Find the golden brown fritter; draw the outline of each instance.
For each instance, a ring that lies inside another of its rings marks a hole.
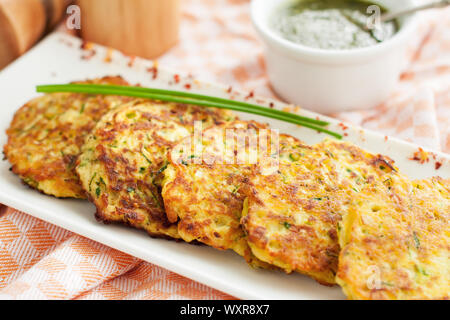
[[[77,163],[77,172],[91,202],[97,206],[97,218],[105,222],[117,222],[124,223],[137,228],[146,230],[152,236],[162,237],[179,238],[176,224],[170,223],[165,214],[159,188],[159,178],[161,173],[166,167],[168,150],[180,140],[192,134],[194,130],[194,122],[197,121],[205,127],[219,124],[227,120],[231,120],[234,116],[226,111],[185,105],[144,101],[133,101],[114,110],[103,117],[87,140]]]
[[[271,131],[264,125],[254,122],[237,121],[220,127],[214,127],[205,131],[196,137],[190,137],[181,142],[170,154],[170,164],[164,173],[163,188],[162,194],[168,218],[172,223],[178,221],[178,230],[182,239],[188,242],[199,241],[215,248],[223,250],[232,249],[247,260],[253,266],[268,267],[255,259],[248,247],[245,234],[240,225],[240,220],[245,196],[243,192],[247,178],[255,164],[269,154],[271,143],[270,139]],[[259,150],[254,141],[263,141]],[[191,140],[197,143],[195,148]],[[272,162],[265,159],[266,164]]]
[[[281,146],[281,158],[279,170],[275,174],[269,175],[254,174],[249,178],[248,200],[243,212],[242,224],[248,236],[248,242],[254,254],[261,260],[279,267],[288,272],[294,271],[309,275],[322,284],[334,285],[338,264],[339,247],[336,228],[349,200],[353,197],[357,197],[360,188],[371,181],[387,181],[397,174],[391,160],[370,154],[349,143],[328,140],[314,146],[308,146],[299,142],[288,148]]]
[[[7,131],[8,142],[4,147],[4,154],[12,165],[12,171],[21,177],[23,181],[32,187],[44,193],[58,197],[86,198],[84,192],[75,173],[75,163],[86,136],[105,113],[111,109],[131,99],[124,97],[80,94],[72,93],[55,93],[43,95],[29,102],[16,112],[10,127]],[[106,77],[82,83],[94,83],[127,85],[126,81],[119,77]]]
[[[367,186],[351,202],[340,226],[339,240],[342,247],[337,277],[337,281],[350,299],[449,299],[450,293],[450,228],[448,223],[450,218],[450,181],[437,178],[412,183],[407,180],[393,182],[388,190],[384,187],[375,183]]]

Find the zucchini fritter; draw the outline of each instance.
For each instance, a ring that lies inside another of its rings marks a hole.
[[[450,218],[450,180],[434,178],[429,180],[417,181],[412,183],[407,181],[393,183],[388,190],[376,184],[368,185],[352,200],[340,226],[339,239],[342,249],[339,260],[339,270],[336,279],[350,299],[449,299],[450,293],[450,228],[448,222]]]
[[[223,250],[232,249],[247,260],[250,265],[262,267],[268,267],[253,257],[247,244],[246,237],[240,225],[240,220],[245,196],[243,192],[247,178],[255,164],[259,161],[272,162],[267,156],[275,146],[270,144],[271,131],[264,125],[254,122],[237,121],[220,127],[214,127],[204,131],[197,137],[190,137],[180,143],[170,154],[170,164],[164,173],[163,188],[162,194],[168,218],[172,223],[178,221],[178,230],[182,239],[188,242],[199,241],[215,248]],[[197,143],[195,148],[191,142],[191,138]]]
[[[285,149],[290,152],[280,152],[287,161],[281,161],[279,169],[275,174],[265,176],[257,173],[250,177],[249,183],[247,204],[244,209],[242,223],[248,237],[248,242],[254,254],[261,260],[279,267],[288,272],[294,271],[309,275],[322,284],[334,285],[338,264],[339,247],[336,227],[341,218],[341,213],[345,212],[347,204],[352,197],[358,197],[359,188],[372,181],[389,181],[398,174],[391,160],[370,154],[349,143],[328,140],[314,146],[308,146],[299,142],[289,148],[285,148],[281,142],[281,150]]]
[[[159,178],[161,173],[166,167],[168,150],[184,137],[190,136],[194,129],[194,122],[198,121],[206,127],[219,124],[227,120],[233,119],[233,115],[226,111],[186,105],[162,103],[137,100],[122,106],[112,111],[103,117],[87,140],[77,163],[77,172],[91,202],[95,204],[97,208],[96,218],[105,222],[113,222],[124,223],[137,228],[146,230],[151,236],[160,237],[179,238],[176,224],[170,223],[166,216],[159,189]]]
[[[75,173],[75,163],[86,136],[105,113],[111,109],[131,99],[124,97],[80,94],[70,93],[54,93],[44,95],[29,102],[16,112],[10,127],[7,131],[8,142],[4,147],[4,154],[12,165],[12,171],[21,177],[24,182],[43,193],[57,197],[85,198],[85,194]],[[104,78],[80,83],[94,83],[128,85],[121,77],[106,77]]]

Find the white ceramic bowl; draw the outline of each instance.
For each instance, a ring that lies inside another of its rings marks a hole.
[[[399,78],[400,73],[405,66],[407,41],[415,36],[416,28],[416,16],[412,15],[399,20],[400,29],[392,38],[379,44],[363,48],[347,50],[326,50],[313,48],[297,44],[284,39],[273,30],[270,25],[274,12],[287,0],[252,0],[251,11],[252,19],[256,29],[266,44],[266,62],[271,83],[278,95],[287,101],[298,105],[304,108],[324,113],[329,113],[354,109],[365,109],[373,107],[383,102],[388,97]],[[374,0],[373,2],[391,10],[416,5],[416,0]]]

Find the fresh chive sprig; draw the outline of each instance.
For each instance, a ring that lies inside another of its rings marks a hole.
[[[244,102],[186,92],[151,88],[97,84],[65,84],[63,85],[45,85],[37,86],[37,92],[44,93],[66,92],[90,94],[115,95],[132,97],[156,100],[168,102],[179,103],[226,109],[263,116],[295,124],[325,133],[335,137],[341,139],[342,135],[323,128],[330,123],[324,121],[310,118],[287,112],[270,108],[260,106]]]

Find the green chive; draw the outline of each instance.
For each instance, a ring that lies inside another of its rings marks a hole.
[[[238,101],[177,91],[148,88],[124,86],[85,84],[69,84],[67,85],[46,85],[37,87],[37,91],[42,93],[65,92],[69,92],[91,94],[118,95],[149,99],[170,102],[197,105],[207,107],[212,107],[249,113],[263,116],[295,124],[305,127],[342,139],[342,135],[328,130],[322,127],[329,125],[329,123],[324,121],[314,119],[283,111],[260,106]]]
[[[98,173],[94,173],[94,174],[91,178],[89,185],[89,191],[91,191],[91,187],[92,183],[95,178],[97,174]]]
[[[100,176],[100,181],[98,185],[99,185],[103,184],[106,188],[106,184],[103,178],[101,177]]]
[[[413,236],[416,248],[419,249],[420,247],[420,241],[418,237],[416,232],[413,232]]]
[[[152,162],[142,151],[141,153],[142,155],[146,160],[149,164],[152,164]]]
[[[429,275],[426,271],[425,269],[424,269],[420,266],[416,264],[415,266],[418,273],[419,272],[421,274],[425,276],[429,276]]]
[[[135,112],[131,112],[127,114],[126,115],[128,119],[132,119],[136,117],[136,113]]]
[[[159,174],[163,172],[167,169],[168,165],[168,163],[166,163],[160,168],[162,169],[158,170],[157,174]]]

